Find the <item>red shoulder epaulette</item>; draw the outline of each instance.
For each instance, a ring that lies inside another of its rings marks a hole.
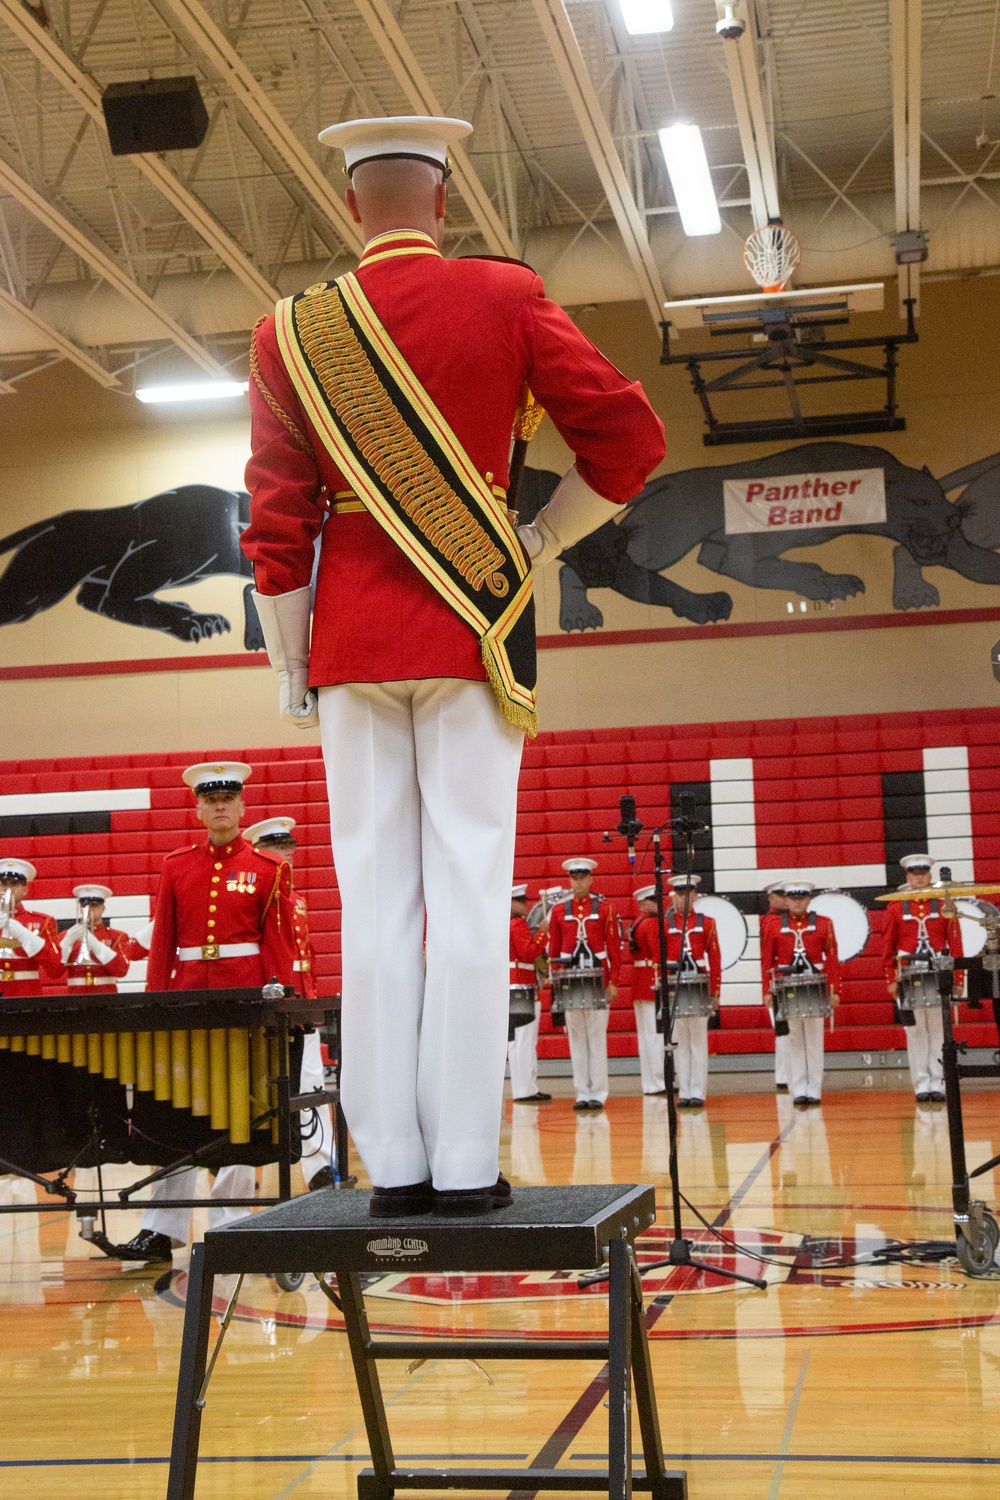
[[[165,860],[171,858],[188,853],[201,847],[195,843],[190,845],[184,846],[168,852],[164,857]]]

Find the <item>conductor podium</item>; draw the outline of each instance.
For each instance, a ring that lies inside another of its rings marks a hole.
[[[626,1500],[633,1488],[650,1491],[656,1500],[686,1500],[686,1473],[665,1470],[634,1242],[655,1220],[655,1193],[645,1185],[516,1188],[512,1205],[483,1217],[450,1219],[431,1215],[385,1220],[369,1218],[369,1193],[324,1191],[300,1197],[207,1235],[192,1251],[187,1296],[167,1500],[193,1500],[201,1422],[205,1401],[214,1278],[219,1275],[265,1274],[277,1264],[293,1272],[334,1272],[373,1463],[358,1476],[358,1500],[390,1500],[396,1490],[589,1490]],[[396,1465],[378,1374],[378,1361],[423,1359],[595,1359],[606,1363],[609,1413],[609,1470],[401,1468]],[[607,1265],[609,1272],[608,1337],[535,1342],[513,1338],[426,1340],[372,1338],[364,1307],[360,1276],[406,1266],[418,1271],[455,1272],[594,1270]],[[644,1472],[632,1472],[632,1387],[645,1463]]]

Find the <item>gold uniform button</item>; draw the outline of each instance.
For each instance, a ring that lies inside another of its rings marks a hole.
[[[215,922],[213,919],[209,919],[207,923],[207,927],[215,927]]]
[[[215,904],[210,904],[209,909],[210,912],[214,912],[218,909]]]
[[[213,867],[217,870],[222,870],[223,866],[221,862],[216,862]]]

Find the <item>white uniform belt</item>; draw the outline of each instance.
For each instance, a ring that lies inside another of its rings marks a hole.
[[[312,966],[310,961],[295,960],[293,963],[293,971],[298,972],[310,972]]]
[[[640,967],[650,967],[654,966],[654,961],[650,960],[636,959],[633,962],[633,967],[637,968]]]
[[[177,950],[177,958],[181,961],[201,961],[259,955],[260,951],[259,945],[254,943],[219,944],[208,943],[200,947],[182,947]]]
[[[105,975],[99,975],[92,977],[84,977],[68,976],[66,982],[70,986],[81,986],[92,987],[97,984],[113,986],[116,988],[116,983],[115,979]]]
[[[22,981],[39,979],[39,972],[37,969],[31,970],[8,970],[0,960],[0,970],[3,970],[4,975],[9,974],[9,980],[5,978],[0,980],[2,982]]]

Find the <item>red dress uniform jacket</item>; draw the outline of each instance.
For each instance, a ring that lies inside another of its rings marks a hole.
[[[126,976],[131,959],[132,939],[123,931],[99,924],[92,934],[96,939],[114,949],[114,957],[106,964],[87,965],[70,962],[65,966],[66,986],[72,991],[82,988],[94,993],[117,993],[117,980]],[[71,961],[77,950],[76,944],[70,955]],[[143,949],[141,957],[147,956]]]
[[[427,235],[405,230],[371,241],[358,268],[359,281],[389,334],[488,482],[506,490],[512,423],[525,381],[575,455],[582,478],[603,497],[623,503],[634,497],[665,453],[662,427],[638,384],[627,381],[545,295],[541,279],[520,264],[444,259]],[[310,665],[312,686],[436,677],[486,680],[477,639],[365,510],[337,514],[329,508],[348,487],[304,414],[278,353],[273,314],[254,331],[255,376],[250,385],[252,455],[245,474],[251,497],[251,522],[241,539],[261,594],[280,594],[310,584],[316,538],[323,532],[315,595]]]
[[[897,956],[902,953],[912,954],[916,952],[921,936],[921,921],[924,925],[929,945],[935,953],[949,952],[953,958],[963,956],[961,928],[957,917],[947,918],[941,914],[941,901],[937,898],[922,899],[915,893],[916,900],[889,903],[883,938],[882,956],[887,982],[894,983],[897,978]]]
[[[43,939],[43,947],[34,956],[30,956],[16,939],[0,939],[0,990],[4,999],[18,996],[42,994],[44,985],[58,983],[64,972],[58,941],[58,931],[55,919],[47,914],[32,912],[21,904],[13,914],[13,919]]]
[[[512,917],[510,923],[510,987],[537,987],[537,976],[534,962],[545,950],[549,935],[541,929],[533,932],[524,917]]]
[[[795,932],[801,932],[803,948],[810,963],[827,977],[831,994],[838,997],[840,988],[840,972],[835,933],[830,918],[811,912],[799,918],[789,913],[774,913],[775,921],[766,920],[761,925],[761,962],[764,999],[769,1003],[772,986],[772,971],[777,967],[791,965],[795,950]],[[787,928],[784,920],[787,915]]]
[[[550,960],[556,965],[570,963],[579,939],[583,939],[603,968],[606,984],[618,985],[621,965],[621,944],[619,924],[611,902],[601,896],[592,894],[578,900],[571,898],[556,905],[550,914],[549,947]]]
[[[713,918],[698,912],[689,911],[686,924],[687,948],[698,969],[708,974],[710,994],[714,997],[720,996],[722,967],[716,924]],[[682,921],[680,913],[670,910],[665,917],[668,963],[678,963],[682,952]]]
[[[172,852],[164,861],[154,909],[154,925],[147,972],[148,991],[259,986],[275,976],[283,984],[294,985],[295,942],[290,870],[278,857],[253,848],[239,835],[230,845],[216,846],[209,841]],[[234,956],[224,952],[229,946],[256,947],[258,951]],[[200,956],[214,943],[222,950],[216,959]],[[198,958],[181,958],[183,950],[197,950]]]
[[[633,954],[633,973],[631,996],[633,1002],[652,1002],[655,998],[655,988],[658,977],[660,956],[657,917],[644,914],[633,926],[630,936],[630,944]]]
[[[292,892],[293,906],[294,938],[296,954],[294,962],[295,982],[297,992],[306,999],[315,999],[317,994],[315,975],[315,957],[309,931],[308,913],[306,899],[298,890]]]

